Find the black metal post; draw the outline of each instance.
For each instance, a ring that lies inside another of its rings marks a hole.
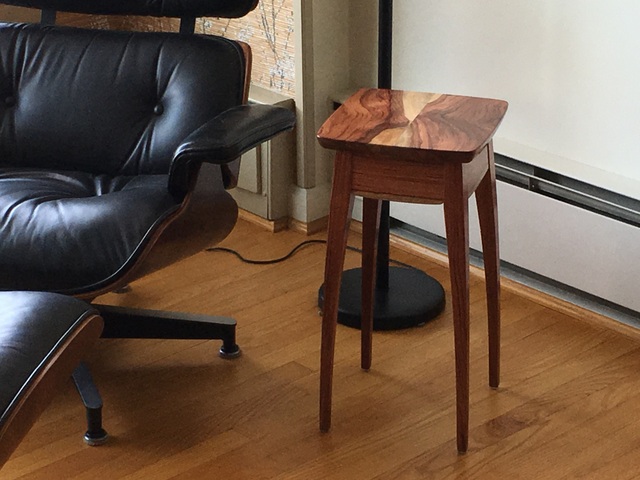
[[[411,327],[423,324],[436,316],[443,310],[445,303],[444,289],[437,281],[420,270],[409,268],[389,267],[390,201],[382,201],[381,218],[378,240],[377,272],[376,279],[376,293],[374,309],[374,330],[392,330]],[[390,89],[392,85],[392,44],[393,22],[393,0],[379,0],[378,53],[378,88]],[[358,268],[343,272],[339,301],[338,322],[349,327],[359,328],[361,319],[361,286],[362,270]],[[321,309],[323,305],[324,290],[321,286],[318,302]]]
[[[380,0],[379,7],[378,44],[378,88],[383,88],[390,89],[392,85],[392,60],[393,6],[393,0]]]
[[[393,0],[379,0],[378,39],[378,88],[390,89],[392,85],[392,38]],[[383,201],[381,207],[381,217],[378,240],[378,245],[376,289],[389,290],[389,245],[390,223],[390,205],[389,201]]]

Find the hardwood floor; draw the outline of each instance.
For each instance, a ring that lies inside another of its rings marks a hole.
[[[373,364],[369,372],[360,371],[360,332],[339,326],[336,346],[332,431],[321,435],[317,424],[320,324],[315,298],[324,269],[324,246],[309,246],[282,264],[252,267],[225,253],[204,253],[134,284],[131,293],[103,296],[102,302],[232,316],[239,321],[238,340],[244,356],[230,361],[217,358],[218,342],[137,340],[101,340],[89,361],[105,401],[105,427],[112,436],[107,446],[91,448],[83,445],[84,413],[70,380],[0,473],[1,479],[164,479],[225,478],[248,479],[561,479],[565,478],[628,479],[640,477],[640,338],[583,322],[502,288],[502,382],[497,392],[488,387],[487,344],[484,284],[476,274],[471,276],[471,392],[469,452],[462,456],[456,453],[452,318],[450,307],[437,319],[418,329],[374,333]],[[224,244],[250,257],[269,258],[283,254],[306,237],[288,230],[274,235],[242,221]],[[449,289],[448,271],[441,265],[392,248],[392,257],[424,269]],[[359,254],[347,252],[347,265],[359,265]],[[349,243],[356,246],[360,239],[354,234]]]

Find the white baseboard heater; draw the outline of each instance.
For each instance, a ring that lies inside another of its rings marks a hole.
[[[571,291],[583,292],[592,299],[601,299],[603,304],[615,307],[632,316],[640,310],[640,201],[580,182],[562,175],[497,155],[498,196],[501,260],[556,285],[567,286]],[[391,216],[402,226],[410,225],[414,236],[421,231],[441,237],[445,235],[442,206],[404,204],[392,203]],[[470,202],[470,242],[472,248],[481,251],[481,246],[474,198]]]

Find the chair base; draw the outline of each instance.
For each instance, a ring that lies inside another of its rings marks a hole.
[[[240,354],[240,349],[236,343],[236,321],[230,318],[186,313],[139,309],[94,304],[93,306],[99,311],[105,322],[102,338],[176,339],[220,339],[224,342],[219,353],[222,358],[237,358]]]
[[[376,289],[374,311],[373,330],[378,331],[404,329],[423,325],[440,314],[445,306],[445,293],[441,284],[420,270],[407,268],[391,267],[389,271],[389,290]],[[359,329],[361,324],[362,298],[361,288],[363,271],[359,268],[344,271],[341,282],[338,315],[338,323],[350,327]],[[324,285],[318,292],[318,305],[322,310],[324,302]]]
[[[228,359],[240,357],[241,351],[235,340],[236,321],[230,318],[172,312],[139,309],[102,305],[92,305],[97,309],[104,320],[105,327],[101,338],[135,338],[158,339],[220,339],[224,341],[219,351],[220,358]],[[74,371],[72,377],[85,407],[88,427],[84,437],[84,442],[91,446],[103,445],[108,440],[108,434],[102,427],[102,399],[86,364],[82,363]]]

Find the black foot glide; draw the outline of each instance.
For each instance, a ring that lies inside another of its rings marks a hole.
[[[86,364],[81,362],[73,373],[72,377],[86,409],[87,426],[87,430],[84,436],[84,442],[91,446],[98,446],[104,444],[108,438],[108,434],[102,427],[102,399]]]
[[[241,355],[241,351],[238,345],[233,341],[225,341],[221,347],[219,351],[219,356],[224,359],[235,359]]]

